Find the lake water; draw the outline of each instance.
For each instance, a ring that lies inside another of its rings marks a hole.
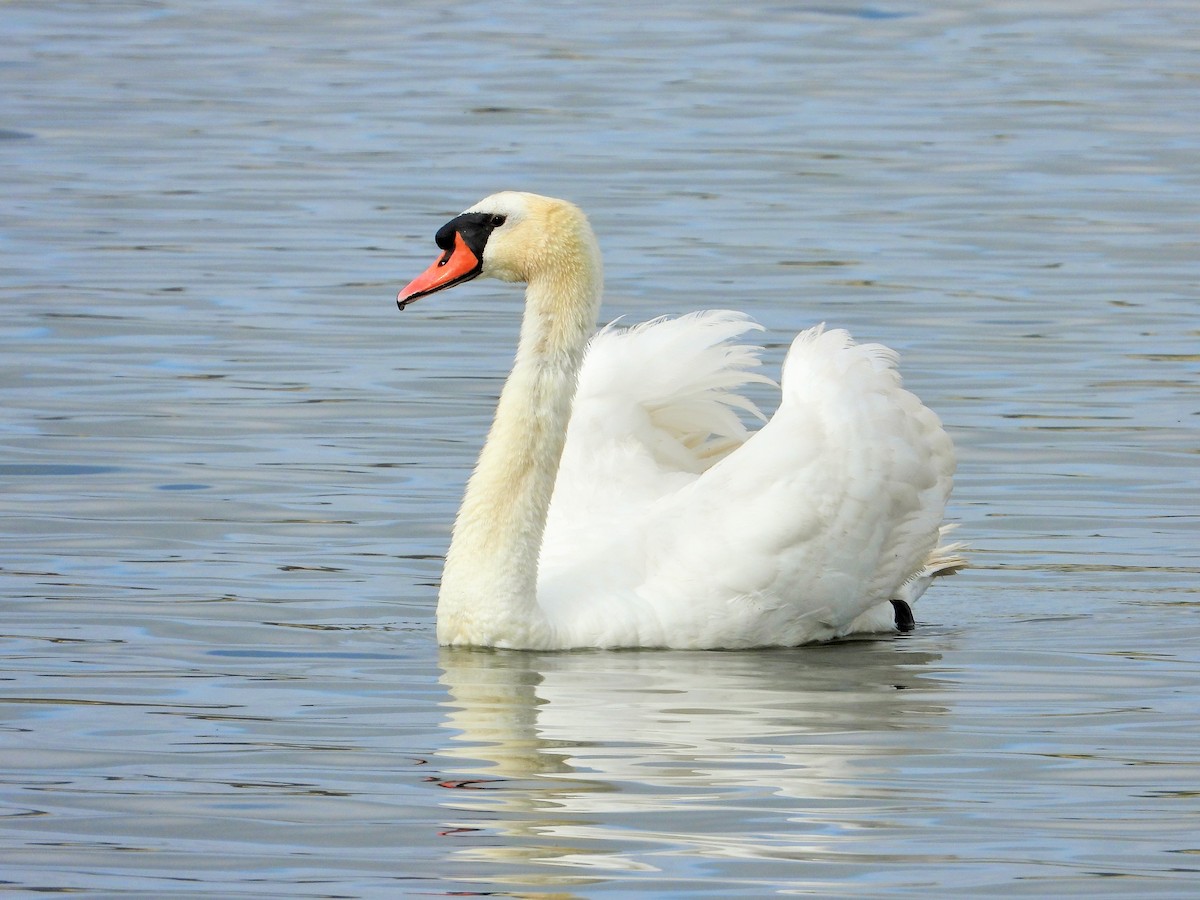
[[[1188,896],[1200,889],[1200,565],[1197,416],[1200,406],[1200,21],[1193,1],[912,2],[559,4],[525,2],[17,2],[3,3],[0,112],[2,356],[0,482],[3,653],[0,657],[0,881],[7,889],[129,897],[622,896]],[[907,382],[943,417],[961,451],[952,511],[975,567],[936,586],[917,607],[918,630],[890,639],[784,651],[536,654],[438,651],[432,613],[448,529],[515,342],[520,291],[482,282],[396,312],[394,292],[433,259],[435,228],[485,194],[507,187],[567,196],[589,210],[607,256],[606,316],[639,319],[701,307],[742,307],[767,326],[768,365],[776,371],[791,333],[822,319],[901,350]]]

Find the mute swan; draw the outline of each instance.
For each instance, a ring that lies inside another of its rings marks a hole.
[[[540,650],[647,647],[707,649],[798,645],[861,633],[913,628],[911,606],[934,578],[964,566],[957,544],[938,546],[955,463],[952,444],[935,415],[901,385],[894,352],[878,344],[856,345],[845,331],[814,327],[796,336],[783,367],[781,407],[756,433],[748,434],[735,411],[759,412],[737,389],[768,378],[753,372],[759,349],[731,342],[757,325],[738,312],[707,311],[621,330],[608,326],[590,340],[602,292],[602,260],[592,229],[580,209],[564,200],[506,191],[488,197],[444,225],[435,236],[442,255],[397,295],[401,310],[415,300],[482,275],[528,285],[515,363],[500,396],[491,429],[465,493],[446,558],[437,609],[437,639],[443,645]]]

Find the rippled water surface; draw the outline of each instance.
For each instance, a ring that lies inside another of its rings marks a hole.
[[[488,893],[512,896],[1187,896],[1200,884],[1200,625],[1197,457],[1200,279],[1200,23],[1193,2],[664,3],[657,4],[149,2],[2,4],[0,171],[2,625],[0,748],[0,880],[12,889],[155,897],[352,897]],[[907,382],[946,420],[962,456],[952,511],[975,567],[939,585],[917,606],[918,629],[905,637],[779,652],[527,654],[437,651],[431,614],[450,522],[513,348],[520,292],[498,283],[475,284],[396,313],[394,291],[432,260],[435,228],[486,193],[512,187],[568,196],[589,210],[606,252],[609,318],[735,305],[764,322],[772,368],[795,330],[822,319],[902,351]]]

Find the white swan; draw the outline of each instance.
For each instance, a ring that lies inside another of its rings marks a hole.
[[[934,578],[963,566],[957,545],[938,546],[956,457],[935,414],[901,386],[894,352],[878,344],[856,345],[845,331],[811,328],[797,336],[784,364],[781,407],[756,433],[748,434],[735,411],[758,411],[735,390],[751,382],[770,381],[754,372],[758,349],[730,342],[756,325],[737,312],[703,312],[623,330],[607,327],[589,341],[601,301],[602,269],[598,244],[583,212],[568,202],[526,193],[504,192],[486,198],[438,230],[439,259],[398,294],[398,306],[481,275],[528,284],[516,360],[500,396],[493,424],[463,499],[447,555],[437,609],[437,638],[444,645],[537,649],[656,647],[705,649],[796,645],[859,633],[912,628],[910,607]]]

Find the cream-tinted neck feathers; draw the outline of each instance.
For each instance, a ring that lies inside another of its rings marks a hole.
[[[438,633],[439,643],[499,646],[547,643],[549,626],[537,604],[537,565],[545,524],[567,430],[579,367],[598,312],[602,290],[602,268],[596,239],[583,213],[571,204],[527,194],[505,193],[489,197],[470,210],[505,216],[505,223],[492,234],[484,251],[482,275],[528,284],[516,361],[501,394],[493,424],[457,517],[439,596]]]

